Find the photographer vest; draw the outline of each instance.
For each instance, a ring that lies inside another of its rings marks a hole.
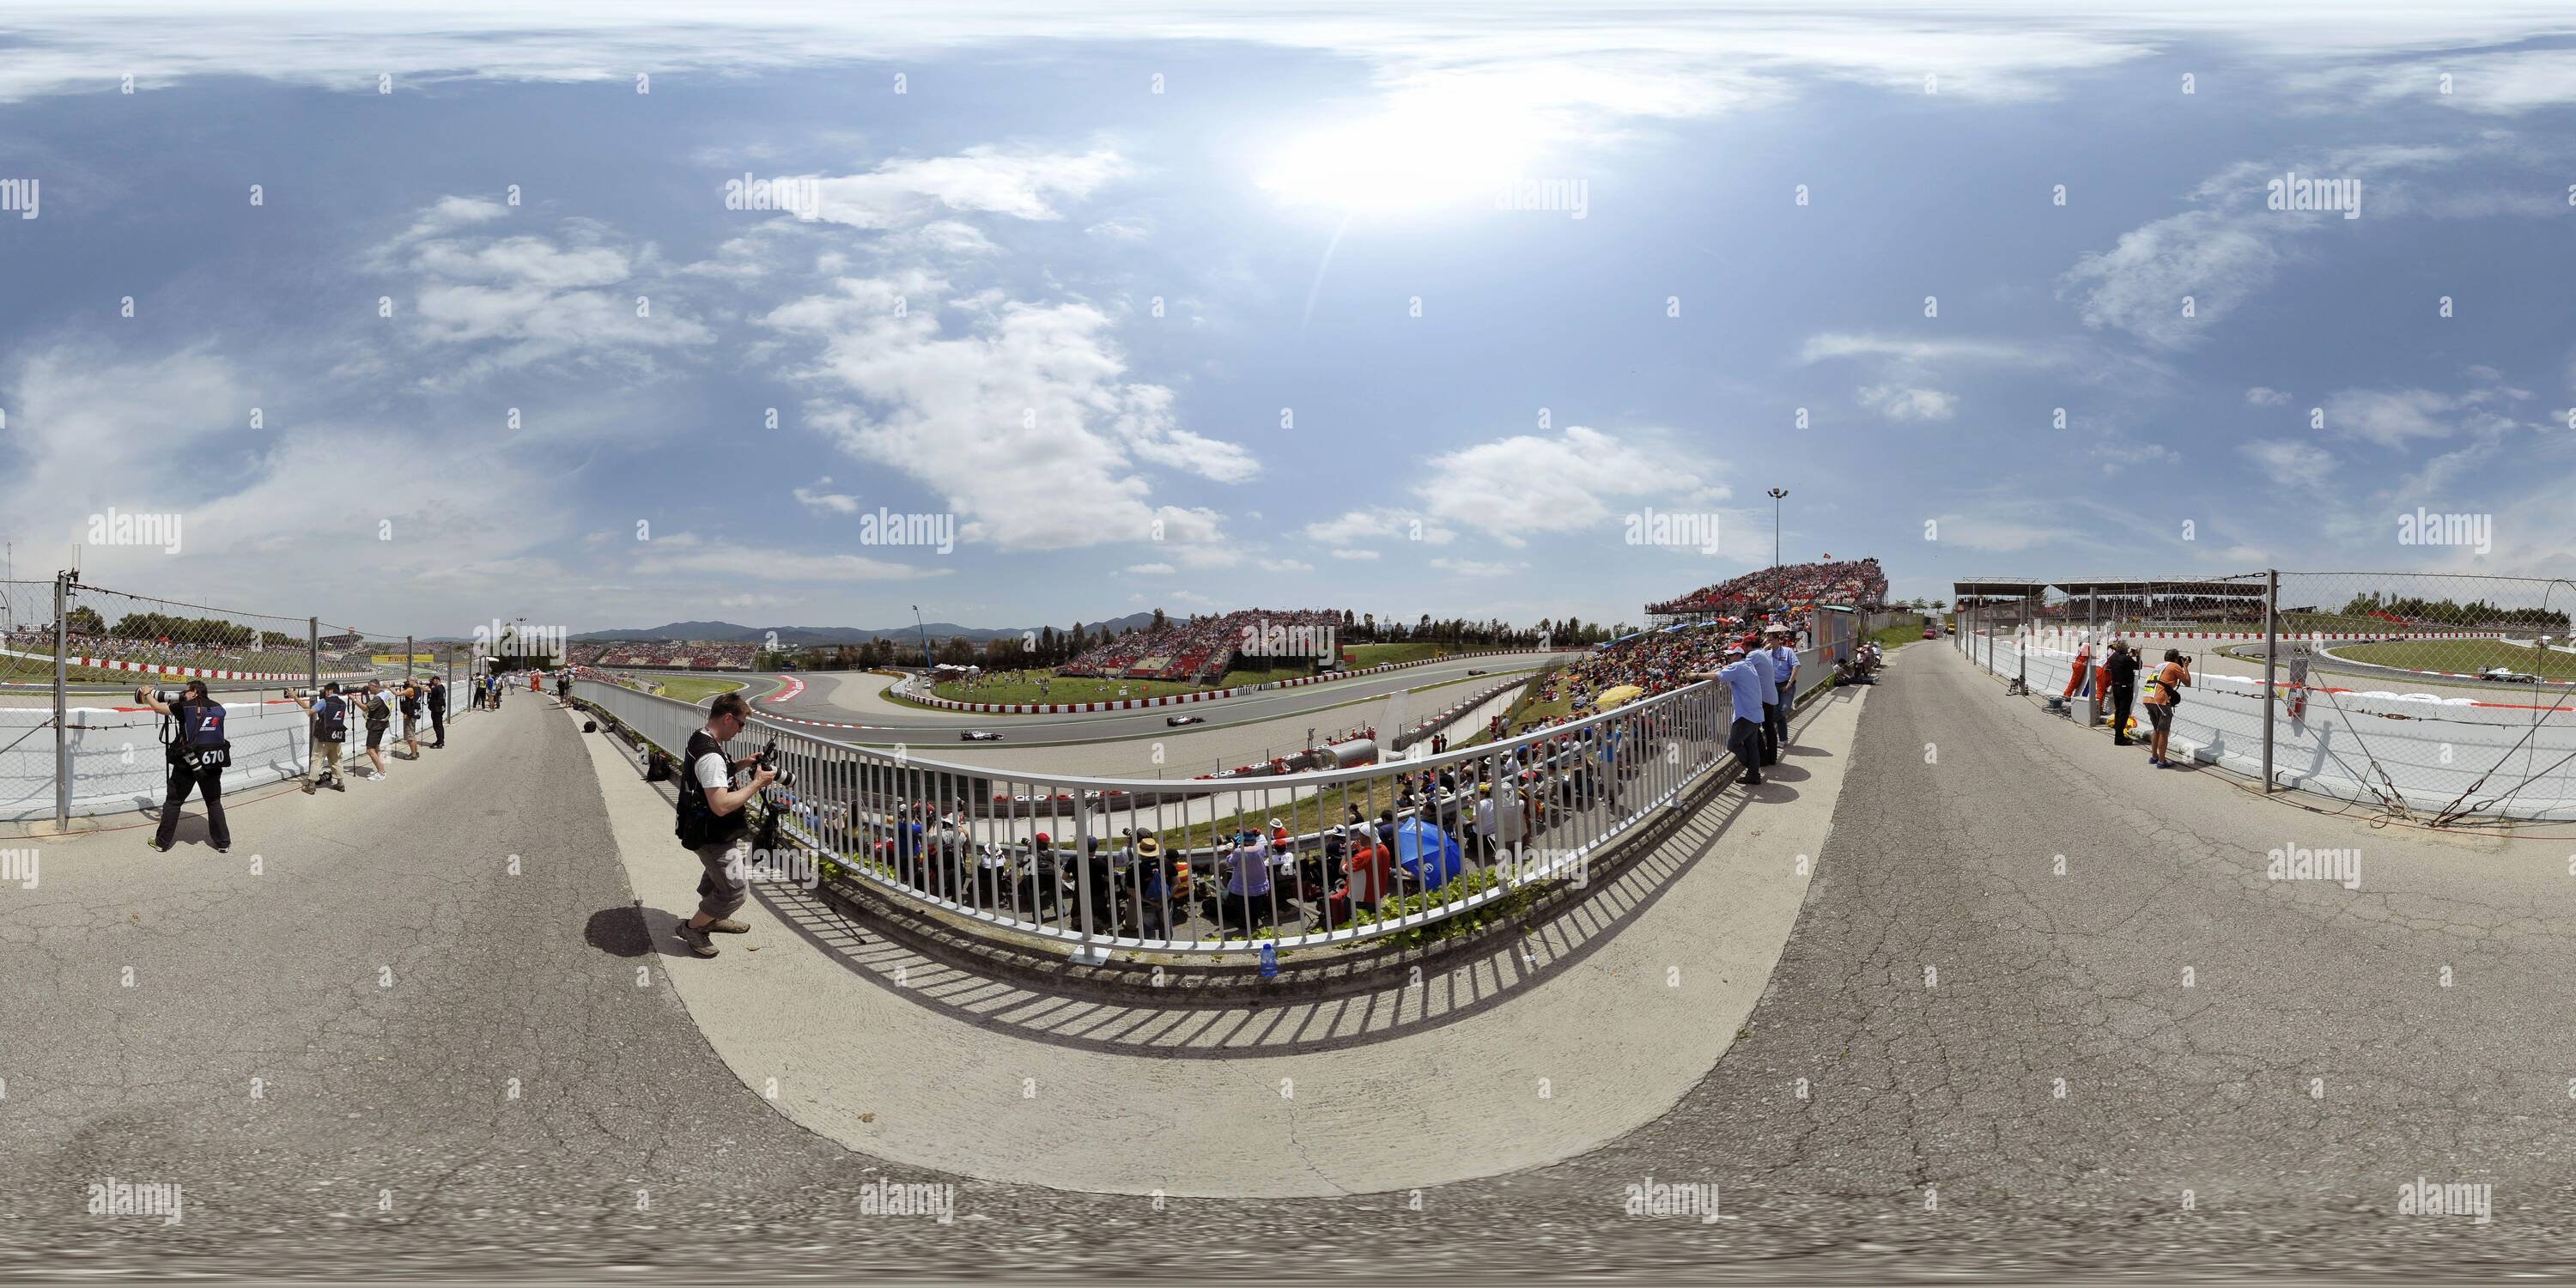
[[[687,743],[679,774],[679,791],[676,806],[675,834],[684,846],[693,850],[730,842],[747,832],[747,821],[740,809],[729,815],[718,815],[713,810],[698,779],[696,765],[707,755],[723,756],[723,747],[702,728],[692,733]]]
[[[347,741],[346,701],[338,697],[326,696],[315,703],[313,714],[315,723],[315,737],[324,742],[343,742]]]

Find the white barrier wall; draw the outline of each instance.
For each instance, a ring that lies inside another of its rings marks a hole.
[[[159,732],[164,719],[151,711],[79,707],[67,709],[73,775],[72,815],[89,816],[158,809],[166,789],[167,764]],[[226,793],[269,785],[301,775],[309,752],[307,713],[289,702],[226,702],[233,761],[223,778]],[[55,808],[55,745],[49,708],[0,708],[0,823],[51,819]],[[352,716],[348,755],[363,762],[364,723]],[[450,722],[467,706],[466,685],[448,685]],[[400,715],[396,713],[387,741],[400,733]]]
[[[2441,811],[2475,787],[2467,804],[2495,800],[2487,814],[2540,819],[2576,818],[2576,697],[2554,712],[2558,691],[2546,691],[2535,706],[2508,705],[2531,691],[2517,687],[2492,700],[2375,689],[2335,693],[2310,690],[2301,717],[2290,718],[2285,699],[2276,703],[2274,768],[2277,785],[2373,804],[2391,791],[2415,812]],[[2175,715],[2171,749],[2260,779],[2263,726],[2261,679],[2196,673]],[[2035,694],[2057,694],[2071,673],[2072,651],[2029,647],[2027,679]],[[1969,656],[1985,666],[1991,641],[1992,672],[2007,677],[2020,673],[2023,645],[2008,637],[1977,640]],[[2139,708],[2133,711],[2143,732],[2147,717]]]

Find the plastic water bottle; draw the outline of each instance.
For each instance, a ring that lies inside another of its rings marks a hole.
[[[1275,978],[1277,971],[1277,960],[1275,944],[1265,941],[1259,948],[1259,977],[1266,981]]]

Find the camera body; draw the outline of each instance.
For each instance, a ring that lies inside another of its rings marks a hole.
[[[795,774],[791,771],[781,770],[779,766],[777,742],[773,737],[756,759],[756,767],[773,771],[777,775],[773,780],[773,786],[791,789],[795,786]]]

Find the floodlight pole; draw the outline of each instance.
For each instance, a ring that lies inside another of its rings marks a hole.
[[[1775,500],[1775,541],[1774,565],[1775,570],[1780,564],[1780,503],[1788,494],[1787,489],[1773,487],[1767,490],[1767,495]]]

